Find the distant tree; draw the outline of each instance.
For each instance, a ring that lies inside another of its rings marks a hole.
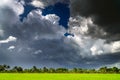
[[[48,72],[51,73],[55,73],[56,72],[54,68],[50,68]]]
[[[18,67],[17,71],[19,72],[23,72],[23,68],[22,67]]]
[[[38,69],[40,74],[41,72],[42,74],[42,69],[41,68]]]
[[[26,73],[30,73],[30,69],[24,69],[24,71],[22,72]]]
[[[77,68],[73,68],[72,71],[73,73],[77,73],[78,71],[78,69]]]
[[[41,70],[45,73],[48,72],[48,68],[44,67],[43,66],[43,70]]]
[[[19,73],[23,72],[23,68],[19,66],[20,67],[16,66],[10,71],[15,72],[21,72]]]
[[[107,67],[101,67],[99,70],[100,73],[107,73],[108,71]]]
[[[37,68],[36,66],[31,67],[33,68],[27,69],[23,69],[23,68],[19,66],[16,66],[12,68],[11,69],[9,65],[7,65],[3,64],[5,65],[0,65],[0,73],[9,72],[14,73],[12,72],[17,73],[24,73],[22,72],[27,73],[120,73],[120,69],[116,67],[109,68],[105,67],[102,67],[98,70],[93,69],[89,69],[75,68],[71,69],[63,68],[56,68],[58,69],[53,68],[49,68],[45,67],[41,68]]]
[[[118,73],[120,73],[120,69],[117,70],[119,70]]]
[[[88,73],[96,73],[96,70],[94,69],[90,69],[89,68]]]
[[[77,71],[79,73],[83,73],[84,72],[82,68],[78,68]]]
[[[113,72],[112,68],[107,68],[107,73],[113,73]]]
[[[10,66],[3,64],[5,65],[0,65],[0,72],[7,72],[9,70]]]
[[[35,66],[34,65],[31,69],[31,73],[32,72],[36,73],[39,72],[39,69]]]
[[[120,70],[116,67],[113,67],[112,70],[114,73],[118,73],[119,71]]]
[[[0,72],[3,72],[5,69],[3,65],[0,65]]]
[[[68,71],[68,69],[64,68],[57,68],[56,71],[58,73],[67,73]]]

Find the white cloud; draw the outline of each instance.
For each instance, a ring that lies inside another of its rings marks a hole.
[[[25,5],[25,1],[24,0],[20,0],[20,3],[23,5]]]
[[[43,8],[45,7],[44,3],[41,1],[35,0],[31,2],[32,5],[36,7]]]
[[[99,55],[105,53],[103,51],[98,49],[97,46],[94,46],[90,49],[92,53],[92,55],[97,55],[95,54]]]
[[[23,13],[24,12],[24,8],[21,2],[19,2],[16,0],[1,0],[0,4],[0,8],[8,7],[12,9],[13,9],[13,11],[17,14],[15,15],[19,15]]]
[[[17,2],[14,1],[14,2],[11,7],[12,7],[12,8],[17,15],[19,15],[23,13],[24,11],[23,3],[19,2],[15,1]]]
[[[45,16],[44,17],[44,18],[54,24],[60,25],[59,24],[59,22],[60,18],[54,14],[49,14]]]
[[[41,10],[37,9],[39,10],[35,10],[29,13],[26,20],[25,19],[23,25],[22,23],[23,29],[23,33],[24,33],[26,32],[25,36],[26,35],[28,34],[31,35],[29,34],[33,35],[32,38],[33,39],[37,40],[45,38],[46,39],[59,39],[64,36],[65,31],[66,32],[65,28],[59,25],[58,22],[59,24],[59,19],[60,19],[57,15],[53,14],[49,14],[45,16],[43,16]],[[30,32],[32,31],[35,30],[32,34]],[[23,28],[26,27],[26,29]],[[28,26],[25,25],[27,24]],[[33,26],[34,24],[34,28]],[[27,29],[27,32],[26,31]]]
[[[114,54],[116,52],[120,52],[120,41],[116,41],[112,43],[112,48],[111,50]]]
[[[51,5],[53,5],[58,2],[64,3],[68,3],[70,1],[68,0],[32,0],[31,4],[36,7],[44,8],[45,7]]]
[[[33,53],[36,54],[36,55],[42,53],[44,51],[40,50],[38,50]]]
[[[1,7],[8,4],[8,3],[12,3],[10,2],[14,0],[1,0],[0,4],[0,8]]]
[[[15,48],[15,46],[11,46],[7,49],[10,50],[16,49]]]
[[[18,39],[16,37],[10,36],[5,40],[0,40],[0,44],[5,43],[14,42]]]
[[[99,38],[98,36],[103,36],[107,35],[107,33],[97,27],[98,26],[94,24],[91,18],[86,18],[78,16],[76,18],[72,18],[71,16],[69,24],[70,27],[69,32],[75,35],[73,36],[75,37],[68,37],[70,38],[76,43],[79,45],[80,53],[78,53],[84,57],[94,56],[104,54],[108,54],[113,53],[120,52],[120,41],[110,42],[112,43],[106,43],[106,40],[104,39]]]

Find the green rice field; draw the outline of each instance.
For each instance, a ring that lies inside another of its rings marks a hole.
[[[33,74],[29,74],[23,73],[19,74],[18,72],[18,74],[14,73],[16,74],[10,73],[1,73],[0,76],[0,80],[120,80],[120,74],[35,74],[37,73]]]

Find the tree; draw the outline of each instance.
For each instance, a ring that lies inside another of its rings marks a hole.
[[[55,73],[55,69],[54,68],[50,68],[48,72],[51,73]]]
[[[48,69],[45,67],[43,67],[43,71],[44,73],[48,72]]]
[[[10,66],[3,64],[5,65],[0,65],[0,72],[7,72],[10,67]]]
[[[41,68],[36,68],[38,67],[34,66],[33,67],[29,69],[24,69],[23,71],[23,68],[19,66],[16,66],[12,68],[11,69],[9,65],[7,65],[3,64],[5,65],[0,65],[0,71],[1,73],[5,72],[20,73],[24,73],[22,72],[27,73],[25,72],[30,73],[120,73],[120,69],[116,67],[109,68],[105,67],[102,67],[98,70],[93,69],[89,69],[75,68],[71,69],[63,68],[56,68],[58,69],[53,68],[49,68],[45,67]]]
[[[101,67],[99,70],[100,73],[106,73],[108,71],[107,67]]]
[[[3,65],[0,65],[0,72],[3,72],[5,69]]]
[[[57,67],[56,72],[61,73],[67,73],[68,71],[68,69],[64,68],[58,68]]]
[[[31,72],[35,72],[33,73],[39,72],[39,68],[38,70],[36,66],[34,66],[31,68]]]
[[[73,68],[72,71],[72,72],[76,73],[77,72],[77,68]]]
[[[119,71],[120,70],[116,67],[113,67],[112,70],[114,73],[118,73]]]
[[[21,67],[15,66],[12,70],[12,72],[23,72],[23,68]]]
[[[96,70],[94,69],[89,69],[88,72],[91,73],[96,73]]]

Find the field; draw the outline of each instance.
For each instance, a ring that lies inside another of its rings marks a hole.
[[[120,80],[120,74],[18,74],[14,73],[16,74],[12,74],[2,73],[4,74],[0,74],[0,80]]]

